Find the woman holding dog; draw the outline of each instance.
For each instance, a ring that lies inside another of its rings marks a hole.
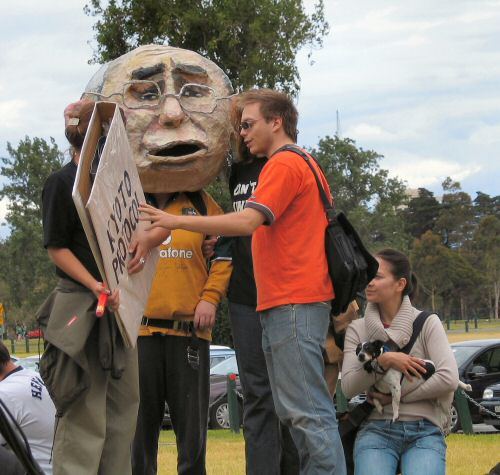
[[[342,388],[345,394],[349,398],[366,391],[370,400],[378,400],[383,407],[383,414],[374,409],[358,432],[354,449],[355,474],[360,475],[376,473],[383,475],[396,474],[399,467],[405,475],[444,475],[446,467],[446,447],[444,435],[449,423],[449,410],[458,381],[458,372],[455,360],[439,317],[433,314],[427,318],[408,355],[400,351],[410,340],[413,329],[413,323],[420,313],[412,304],[409,297],[412,291],[412,276],[408,258],[397,250],[385,249],[376,254],[379,265],[378,273],[368,286],[366,292],[368,303],[364,318],[351,323],[346,333],[342,377]],[[392,396],[373,391],[372,387],[382,378],[389,369],[394,369],[402,373],[399,417],[393,422]],[[356,348],[360,343],[381,340],[390,351],[384,352],[368,366],[359,360],[356,354]],[[432,360],[436,372],[426,379],[422,376],[426,373],[423,359]]]

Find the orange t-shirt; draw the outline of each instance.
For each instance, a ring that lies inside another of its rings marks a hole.
[[[334,296],[333,287],[328,272],[328,266],[325,253],[325,231],[327,224],[324,208],[314,176],[302,157],[292,152],[284,151],[276,154],[270,159],[261,172],[258,185],[254,193],[248,200],[246,206],[262,212],[267,221],[253,233],[252,244],[252,252],[258,299],[257,311],[261,311],[285,304],[309,303],[332,300]],[[311,160],[329,197],[330,193],[328,184],[321,171],[315,162]]]

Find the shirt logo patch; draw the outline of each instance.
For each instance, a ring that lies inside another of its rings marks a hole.
[[[185,207],[187,208],[182,208],[182,215],[192,216],[196,216],[197,214],[196,210],[195,209],[190,207]]]

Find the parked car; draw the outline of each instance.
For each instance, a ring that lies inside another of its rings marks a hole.
[[[496,415],[499,418],[496,418],[489,414],[485,412],[484,419],[484,423],[487,424],[492,425],[495,429],[500,431],[500,383],[493,385],[489,386],[484,390],[483,395],[483,399],[481,403],[484,407]]]
[[[225,394],[225,384],[222,384],[222,380],[226,381],[226,375],[232,372],[238,375],[235,353],[234,349],[226,346],[210,345],[210,375],[209,418],[209,426],[215,428],[229,428],[229,414],[227,404],[227,399],[221,398],[222,390]],[[165,412],[162,427],[166,428],[171,426],[171,420],[168,405],[165,403]],[[212,374],[219,374],[218,378],[212,379]],[[228,366],[219,366],[229,361]],[[215,371],[220,373],[212,373],[212,370],[217,367]],[[240,388],[239,383],[239,379],[237,379],[237,387]],[[216,408],[212,409],[213,404],[216,404]],[[220,374],[225,374],[221,379]],[[227,373],[223,372],[227,370]]]
[[[486,340],[473,340],[462,342],[453,343],[451,347],[457,362],[460,379],[467,384],[471,385],[472,391],[467,394],[477,402],[482,404],[485,402],[484,393],[487,388],[500,383],[500,339],[490,339]],[[486,413],[468,400],[472,421],[475,424],[484,423],[493,425],[491,419],[486,417]],[[452,409],[452,425],[451,429],[454,433],[461,428],[460,419],[454,402]],[[500,400],[497,405],[500,405]]]
[[[226,346],[210,345],[210,368],[227,359],[235,355],[235,351],[231,348]]]
[[[41,329],[40,328],[36,328],[38,329],[31,330],[27,332],[27,337],[28,339],[35,338],[43,338],[43,333]]]
[[[242,421],[243,401],[241,393],[241,386],[238,374],[239,373],[235,355],[210,368],[210,375],[209,417],[209,427],[216,429],[226,429],[230,427],[229,422],[229,409],[227,397],[227,375],[232,374],[236,375],[235,381],[238,398],[240,422]]]
[[[36,356],[31,356],[20,358],[16,361],[17,366],[21,366],[25,369],[28,369],[37,372],[39,372],[39,366],[40,358],[37,354]]]

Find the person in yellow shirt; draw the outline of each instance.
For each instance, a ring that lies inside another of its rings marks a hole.
[[[209,389],[209,344],[218,303],[226,291],[231,271],[231,260],[226,250],[216,246],[212,261],[208,265],[202,251],[205,234],[181,230],[175,230],[160,247],[160,257],[138,339],[140,394],[140,403],[137,426],[132,451],[133,475],[156,474],[158,441],[166,403],[169,407],[171,419],[177,442],[179,474],[205,474],[205,460]],[[181,215],[218,215],[224,212],[206,192],[181,193],[145,195],[149,203],[172,214]]]

